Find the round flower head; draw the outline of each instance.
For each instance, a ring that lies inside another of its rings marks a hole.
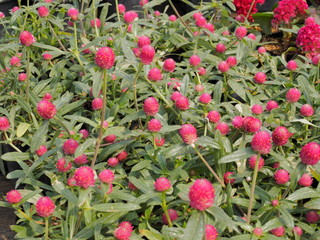
[[[201,16],[197,18],[195,23],[196,23],[197,26],[202,28],[205,27],[205,26],[207,22],[205,17]]]
[[[159,192],[163,192],[169,190],[171,188],[171,184],[169,180],[168,179],[164,177],[161,177],[157,179],[154,184],[154,189]]]
[[[320,146],[318,143],[314,142],[310,142],[303,146],[300,152],[300,154],[301,162],[307,165],[314,165],[318,163],[320,159]]]
[[[151,41],[149,37],[147,36],[140,36],[138,39],[138,44],[139,48],[141,48],[146,45],[150,45],[151,43]]]
[[[266,53],[266,51],[265,47],[259,47],[258,49],[258,53],[262,54]]]
[[[273,143],[278,146],[282,146],[286,144],[288,141],[288,140],[292,135],[293,134],[289,132],[287,128],[283,126],[279,126],[273,131],[272,136]]]
[[[210,110],[207,116],[207,118],[208,118],[210,122],[218,123],[219,122],[221,117],[219,112],[215,110],[212,110],[211,112]]]
[[[175,102],[177,99],[183,96],[180,92],[176,91],[172,93],[170,97],[171,100]]]
[[[237,179],[230,177],[235,174],[233,173],[235,172],[226,172],[223,177],[224,178],[224,182],[227,184],[233,184],[236,180]]]
[[[173,72],[176,66],[176,65],[175,61],[171,58],[169,58],[165,60],[163,66],[163,70],[169,72]]]
[[[216,46],[216,50],[215,48],[216,52],[220,53],[224,53],[226,50],[226,46],[222,43],[218,43]]]
[[[91,104],[92,109],[96,111],[97,110],[98,110],[102,109],[103,105],[103,99],[101,98],[94,98]]]
[[[223,135],[227,135],[228,134],[230,129],[229,128],[228,124],[224,122],[220,122],[216,125],[215,129],[221,131],[219,132]]]
[[[181,110],[185,110],[189,109],[189,101],[187,97],[183,96],[182,96],[178,98],[177,99],[175,102],[176,109],[177,108]]]
[[[69,139],[65,141],[62,147],[64,154],[70,154],[70,155],[75,153],[76,150],[79,145],[77,141],[73,139]]]
[[[159,110],[159,104],[156,98],[152,97],[148,97],[144,102],[143,108],[146,115],[148,116],[152,116],[156,115]]]
[[[89,137],[89,133],[88,130],[84,129],[82,129],[78,132],[83,136],[80,138],[85,139]]]
[[[215,192],[214,188],[210,182],[206,179],[197,179],[191,186],[189,192],[190,206],[198,210],[203,211],[208,208],[211,207],[214,202]]]
[[[308,52],[312,52],[311,53],[318,51],[316,50],[320,48],[320,25],[316,24],[311,24],[313,25],[307,25],[300,28],[297,34],[296,42],[297,46],[301,47],[302,51]]]
[[[309,104],[305,104],[301,106],[300,110],[300,114],[305,117],[309,117],[314,115],[314,111],[313,107]]]
[[[170,15],[169,17],[169,21],[174,22],[178,19],[177,18],[175,15]]]
[[[290,179],[290,175],[287,170],[283,169],[280,169],[276,171],[274,175],[274,178],[277,184],[283,184],[287,183]]]
[[[104,183],[110,183],[110,185],[113,181],[115,177],[113,172],[111,170],[107,169],[103,170],[102,172],[100,172],[98,176],[100,181]]]
[[[255,166],[257,159],[257,155],[255,155],[251,156],[248,160],[248,164],[249,166],[252,170],[256,167]],[[264,160],[261,156],[258,164],[258,170],[262,170],[261,169],[264,165]]]
[[[254,133],[260,130],[260,129],[262,125],[261,121],[260,120],[260,119],[249,116],[250,117],[245,117],[243,120],[243,124],[242,126],[245,131],[250,133]]]
[[[243,127],[243,117],[239,116],[235,116],[232,120],[232,125],[236,128],[238,129]]]
[[[51,102],[45,99],[43,100],[41,100],[37,105],[37,110],[40,116],[46,119],[50,119],[54,117],[57,111],[55,105]]]
[[[252,34],[254,33],[250,33],[247,35],[247,39],[248,38],[254,41],[256,40],[256,35]]]
[[[101,26],[101,22],[99,18],[94,18],[96,19],[92,19],[90,22],[91,27],[95,27],[100,28]]]
[[[128,153],[125,151],[121,151],[121,152],[116,155],[116,156],[119,161],[123,161],[124,160],[128,157]]]
[[[9,62],[11,66],[16,67],[20,67],[21,65],[21,61],[19,57],[15,56],[13,56],[10,60],[10,62]]]
[[[126,9],[125,5],[121,4],[118,4],[118,10],[120,14],[124,14],[126,10]]]
[[[216,228],[212,225],[207,224],[205,228],[205,240],[214,240],[218,238],[218,232]]]
[[[113,134],[111,134],[107,135],[104,139],[104,141],[108,143],[112,143],[115,142],[115,141],[117,137],[117,136]]]
[[[315,211],[310,211],[306,213],[306,221],[309,223],[315,223],[319,221],[320,219],[320,218],[319,214]]]
[[[27,74],[25,73],[20,73],[18,76],[18,81],[22,82],[27,80]]]
[[[114,237],[118,240],[130,240],[131,234],[132,236],[133,227],[130,222],[121,222],[115,230],[114,233]]]
[[[151,132],[159,132],[161,130],[162,126],[161,122],[159,121],[161,120],[156,119],[152,119],[148,122],[147,127],[147,129]]]
[[[313,182],[313,178],[308,174],[304,173],[298,181],[298,184],[301,186],[307,187],[311,186]]]
[[[85,154],[81,154],[81,155],[75,158],[74,157],[74,162],[78,165],[82,165],[88,163],[88,160],[86,155]]]
[[[229,64],[225,61],[221,61],[218,65],[218,70],[223,73],[227,72],[230,68]]]
[[[0,11],[0,19],[4,18],[5,16],[5,14],[4,13]]]
[[[118,158],[114,157],[112,157],[108,159],[107,164],[108,166],[112,167],[116,167],[119,163],[119,162]]]
[[[252,113],[258,115],[262,113],[263,112],[263,108],[260,104],[256,104],[254,105],[253,105],[251,109]]]
[[[112,49],[108,47],[101,47],[97,52],[95,56],[95,63],[101,68],[105,69],[109,69],[114,65],[115,59],[115,55]]]
[[[48,61],[52,59],[54,57],[52,55],[48,53],[44,53],[42,56],[44,60]]]
[[[209,32],[214,33],[215,27],[214,29],[214,25],[210,23],[206,23],[204,27],[204,28],[208,30]]]
[[[179,134],[184,142],[184,143],[189,144],[193,144],[197,139],[197,133],[196,129],[193,125],[189,124],[185,124],[183,125],[182,125],[179,131]]]
[[[156,146],[163,146],[165,143],[165,139],[163,138],[154,138],[154,139]]]
[[[189,60],[190,65],[196,67],[201,63],[201,58],[197,55],[192,55]]]
[[[29,46],[36,42],[35,38],[34,37],[31,33],[27,31],[24,31],[20,34],[19,38],[22,45]]]
[[[197,69],[200,76],[202,76],[206,74],[206,69],[203,67],[201,67]],[[198,84],[196,86],[200,85],[202,84]],[[202,89],[200,92],[203,91]]]
[[[200,102],[206,104],[210,103],[212,99],[211,100],[211,95],[208,93],[204,93],[200,95],[199,100]]]
[[[260,131],[256,133],[255,134],[252,139],[251,144],[252,149],[256,152],[262,154],[268,154],[270,151],[272,146],[272,142],[270,134],[266,131]]]
[[[271,231],[270,229],[271,234],[273,234],[275,236],[280,237],[284,235],[285,233],[285,228],[282,226],[280,226],[280,227],[272,229]]]
[[[21,201],[22,197],[21,193],[17,190],[13,190],[9,191],[6,195],[6,199],[8,203],[12,204],[19,203]]]
[[[6,117],[0,117],[0,130],[2,131],[6,131],[10,128],[10,124],[8,118]]]
[[[168,212],[171,222],[175,221],[178,217],[178,215],[177,211],[176,211],[173,209],[168,209]],[[162,220],[164,224],[168,225],[168,221],[166,216],[165,213],[163,213],[162,218]]]
[[[292,232],[298,234],[296,235],[301,236],[303,233],[303,231],[301,227],[297,226],[295,226],[293,230],[292,231]]]
[[[299,90],[296,88],[291,88],[291,90],[290,88],[286,94],[286,100],[291,103],[297,102],[300,98],[301,94]]]
[[[39,157],[43,155],[47,152],[47,147],[45,145],[41,145],[35,152]]]
[[[64,172],[62,173],[68,172],[71,168],[72,167],[72,163],[71,162],[67,163],[68,162],[64,159],[66,158],[61,158],[57,161],[56,166],[56,167],[59,172]]]
[[[74,177],[76,181],[76,185],[86,189],[90,186],[94,186],[95,181],[94,176],[95,176],[94,171],[93,169],[87,166],[84,166],[77,169],[76,170],[74,174]]]
[[[42,6],[37,9],[37,10],[40,17],[47,17],[49,14],[49,10],[44,6]]]
[[[291,60],[287,63],[286,68],[292,71],[295,71],[298,67],[297,63],[293,60]]]
[[[79,15],[79,11],[75,8],[70,8],[67,13],[70,18],[74,21],[75,21],[77,20]]]
[[[237,58],[233,56],[229,56],[226,61],[228,63],[229,67],[232,67],[237,65]]]
[[[151,64],[154,58],[155,54],[155,49],[150,45],[146,45],[142,47],[139,55],[141,61],[144,65],[148,65]]]
[[[152,81],[159,81],[163,79],[163,77],[160,69],[157,68],[153,68],[149,70],[148,75],[148,79]]]
[[[259,72],[255,74],[254,81],[256,83],[261,84],[265,82],[267,78],[266,74],[262,72]]]
[[[38,215],[42,217],[48,217],[53,214],[54,211],[56,206],[55,205],[51,198],[47,197],[41,197],[36,203],[36,210]]]
[[[138,14],[134,11],[127,11],[126,13],[125,11],[123,18],[124,16],[124,21],[127,23],[132,23],[137,17],[138,19]]]
[[[247,35],[247,29],[245,27],[241,26],[242,27],[238,27],[235,31],[235,34],[238,39],[241,40],[243,38]]]
[[[279,107],[277,102],[273,100],[271,100],[267,102],[266,106],[266,110],[269,112],[274,109],[278,108]]]
[[[256,236],[262,236],[263,234],[263,229],[260,227],[255,227],[253,231],[253,234]]]

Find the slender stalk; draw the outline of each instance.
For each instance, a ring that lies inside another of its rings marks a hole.
[[[257,0],[253,0],[250,6],[250,8],[245,18],[247,20],[248,20],[248,16],[249,17],[254,5],[256,1]]]
[[[102,89],[103,97],[103,104],[101,112],[101,119],[99,131],[98,136],[96,143],[94,154],[91,165],[92,169],[95,165],[95,164],[99,150],[102,141],[103,135],[103,123],[105,119],[106,105],[107,84],[107,71],[105,68],[103,71],[103,85]]]
[[[174,226],[172,224],[172,222],[169,215],[167,206],[166,201],[166,196],[165,192],[162,192],[162,207],[165,214],[166,218],[168,222],[169,227],[170,227]]]
[[[136,112],[140,111],[139,110],[138,108],[137,95],[137,81],[139,77],[139,74],[143,66],[143,65],[140,61],[134,80],[133,90],[134,98],[134,103]],[[138,118],[139,124],[141,129],[143,128],[142,123],[140,118]]]
[[[216,179],[224,189],[226,187],[224,183],[219,177],[216,173],[211,167],[208,163],[204,158],[201,153],[200,153],[196,147],[197,146],[192,146],[193,148],[196,152],[199,157],[209,170],[214,176]]]
[[[193,32],[189,27],[185,21],[184,21],[174,5],[173,4],[171,0],[168,0],[170,5],[174,11],[175,13],[183,24],[188,30],[193,36]]]
[[[49,26],[51,32],[57,40],[60,46],[63,50],[67,52],[67,50],[64,46],[61,41],[56,34],[50,22],[50,21],[47,20],[47,22]]]
[[[12,140],[10,139],[9,138],[5,130],[4,133],[5,137],[8,142],[9,145],[18,152],[20,152],[22,151],[18,148],[13,144],[12,145]]]
[[[74,52],[79,63],[83,68],[83,64],[80,58],[79,53],[78,46],[77,31],[76,22],[74,22],[74,42],[75,52]]]
[[[256,160],[254,170],[252,182],[250,194],[249,206],[247,214],[247,223],[250,224],[251,215],[253,206],[254,198],[255,189],[257,177],[258,175],[258,171],[259,165],[261,154],[259,153]]]
[[[48,222],[49,218],[47,217],[45,217],[45,240],[48,240],[49,238],[49,220]]]
[[[121,19],[120,20],[120,15],[118,6],[119,6],[118,0],[115,0],[116,10],[118,21],[119,23]]]
[[[32,221],[36,223],[41,225],[45,225],[45,223],[44,222],[36,221],[30,217],[20,209],[17,209],[18,212],[22,215],[23,215],[23,217],[30,221]]]

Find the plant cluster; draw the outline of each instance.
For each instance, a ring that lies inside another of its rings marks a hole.
[[[286,54],[274,56],[267,52],[259,32],[251,25],[249,17],[257,1],[252,1],[245,18],[238,21],[230,17],[237,5],[231,1],[200,2],[195,10],[183,16],[178,14],[169,16],[154,9],[163,0],[141,1],[143,12],[128,11],[116,1],[117,13],[108,14],[109,4],[97,0],[76,2],[72,5],[51,0],[46,0],[31,5],[15,7],[10,16],[1,18],[4,36],[0,42],[1,59],[0,120],[1,143],[13,151],[1,154],[1,160],[18,162],[20,169],[7,173],[7,178],[17,179],[16,189],[7,193],[0,205],[15,208],[18,223],[12,227],[18,239],[151,239],[211,240],[216,239],[319,239],[320,166],[319,117],[319,60],[318,49],[303,48],[306,36],[298,35],[297,42],[305,53],[312,54],[312,59],[301,54],[291,57]]]

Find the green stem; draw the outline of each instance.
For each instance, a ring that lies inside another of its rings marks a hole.
[[[140,61],[134,80],[133,90],[134,98],[134,103],[136,112],[138,112],[139,111],[137,99],[137,81],[139,77],[139,75],[143,66],[143,65]],[[141,129],[143,128],[141,120],[141,118],[138,118],[139,124]]]
[[[167,206],[166,201],[166,193],[164,192],[162,192],[162,207],[165,214],[166,218],[168,222],[169,227],[172,227],[173,226],[169,215]]]
[[[247,20],[248,20],[248,16],[249,17],[254,5],[256,1],[257,0],[253,0],[250,6],[250,8],[245,18]]]
[[[192,35],[193,37],[193,32],[189,27],[185,21],[184,21],[174,5],[171,0],[168,0],[170,5],[174,11],[175,13],[178,17],[182,23],[188,30]]]
[[[200,153],[196,147],[197,146],[192,146],[193,148],[196,152],[199,157],[205,165],[214,176],[216,179],[220,184],[224,189],[226,187],[224,183],[215,172],[204,158],[201,153]]]
[[[103,123],[105,119],[106,105],[107,84],[107,71],[105,68],[103,71],[103,85],[102,89],[103,97],[103,104],[101,112],[101,119],[99,131],[98,136],[96,143],[94,154],[91,165],[92,169],[95,165],[95,164],[99,150],[102,141],[103,135]]]
[[[152,132],[153,143],[154,149],[155,151],[157,148],[155,137],[155,134]]]
[[[27,63],[26,72],[27,76],[26,89],[26,100],[28,104],[29,101],[29,96],[30,80],[30,55],[28,47],[26,50],[27,58]]]
[[[62,43],[56,34],[50,22],[50,21],[47,20],[47,22],[49,26],[50,30],[54,36],[57,40],[61,48],[66,52],[67,52],[67,50]]]
[[[22,151],[18,148],[13,144],[12,145],[12,140],[10,139],[9,138],[5,130],[4,133],[5,137],[8,142],[9,145],[18,152],[20,152]]]
[[[247,223],[250,224],[251,215],[253,206],[256,182],[258,174],[259,164],[261,155],[260,152],[257,156],[255,164],[253,176],[251,188],[250,195],[249,205],[247,215]]]
[[[76,22],[74,22],[74,46],[75,48],[74,53],[80,65],[83,67],[83,64],[81,60],[79,55],[78,44],[77,33],[77,29]]]
[[[44,225],[45,223],[44,222],[36,221],[30,217],[20,209],[17,209],[18,212],[25,218],[29,221],[32,221],[36,223],[37,224]]]
[[[120,20],[120,15],[118,6],[119,6],[118,0],[115,0],[116,10],[118,21],[119,23],[121,19]]]
[[[49,220],[48,222],[49,218],[47,217],[45,217],[45,240],[48,240],[49,238]]]

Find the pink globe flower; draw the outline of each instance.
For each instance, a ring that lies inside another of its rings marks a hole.
[[[35,38],[34,37],[31,33],[27,31],[24,31],[20,34],[19,38],[22,45],[29,46],[36,42]]]
[[[75,21],[77,20],[79,15],[79,11],[75,8],[70,8],[67,13],[70,18],[74,21]]]
[[[208,208],[211,207],[214,202],[215,192],[215,190],[211,183],[206,179],[197,179],[191,186],[189,192],[190,206],[198,210],[203,211]]]
[[[17,190],[13,190],[9,191],[6,195],[6,199],[8,203],[13,204],[19,203],[22,199],[22,197],[21,193]]]
[[[49,14],[49,10],[44,6],[42,6],[37,9],[37,10],[40,17],[47,17]]]
[[[0,117],[0,130],[3,131],[7,131],[10,127],[10,123],[7,117]]]
[[[176,211],[173,209],[168,209],[168,211],[169,217],[171,222],[175,221],[178,217],[178,215],[177,211]],[[168,225],[168,221],[166,216],[165,213],[163,213],[162,218],[163,223],[166,225]]]
[[[204,93],[200,95],[199,100],[201,103],[206,104],[210,103],[212,99],[210,94],[208,93]]]
[[[281,169],[277,170],[274,174],[274,178],[276,183],[279,184],[283,184],[287,183],[290,179],[290,175],[288,171],[284,169]]]
[[[252,149],[256,152],[260,153],[261,154],[267,154],[271,151],[272,143],[272,139],[270,134],[266,131],[260,131],[256,133],[255,134],[252,139],[251,144]]]
[[[218,232],[216,228],[212,225],[207,224],[205,228],[205,240],[216,240],[218,237]]]
[[[143,109],[146,115],[149,116],[155,116],[159,110],[159,104],[156,98],[152,97],[148,97],[144,102]]]
[[[286,100],[291,103],[297,102],[300,98],[301,94],[300,90],[296,88],[291,88],[291,90],[290,88],[286,94]]]
[[[90,186],[94,186],[95,181],[94,176],[95,178],[94,170],[91,168],[87,166],[84,166],[77,169],[76,170],[74,174],[74,177],[76,181],[76,185],[86,189]]]
[[[161,177],[157,179],[154,184],[154,189],[159,192],[163,192],[169,190],[171,188],[171,184],[169,180],[168,179],[164,177]]]
[[[150,65],[153,61],[155,54],[155,49],[150,45],[146,45],[142,47],[139,55],[141,62],[145,65]]]
[[[107,169],[103,170],[103,171],[99,173],[98,177],[101,182],[111,184],[113,181],[115,177],[114,173],[110,170],[108,169]]]
[[[124,13],[124,21],[127,23],[132,23],[137,17],[138,19],[138,14],[134,11],[128,11]]]
[[[162,126],[161,122],[159,122],[161,121],[157,119],[153,119],[149,121],[147,125],[147,129],[151,132],[159,132],[161,130]]]
[[[183,125],[182,125],[179,131],[179,135],[180,135],[184,143],[189,144],[193,144],[197,139],[197,133],[196,129],[193,125],[189,124],[185,124]]]
[[[229,126],[227,123],[223,122],[219,122],[216,126],[215,129],[219,131],[220,131],[221,135],[227,135],[229,132],[230,131]]]
[[[52,198],[46,197],[41,197],[36,203],[36,210],[38,215],[42,217],[48,217],[52,215],[53,214],[56,207],[54,203],[51,199]]]
[[[112,67],[113,67],[115,60],[115,55],[112,49],[108,47],[103,47],[99,49],[98,50],[95,56],[95,62],[100,68],[105,69],[109,69]]]
[[[226,172],[223,177],[224,178],[224,182],[227,184],[232,184],[237,180],[231,176],[234,175],[234,172]]]
[[[156,81],[154,82],[162,80],[163,78],[161,71],[159,68],[153,68],[149,70],[148,75],[148,79],[151,81]]]
[[[189,60],[190,65],[196,67],[201,63],[201,58],[197,55],[192,55]]]
[[[266,110],[269,112],[274,109],[278,108],[279,107],[277,102],[273,100],[271,100],[267,102],[266,106]]]

